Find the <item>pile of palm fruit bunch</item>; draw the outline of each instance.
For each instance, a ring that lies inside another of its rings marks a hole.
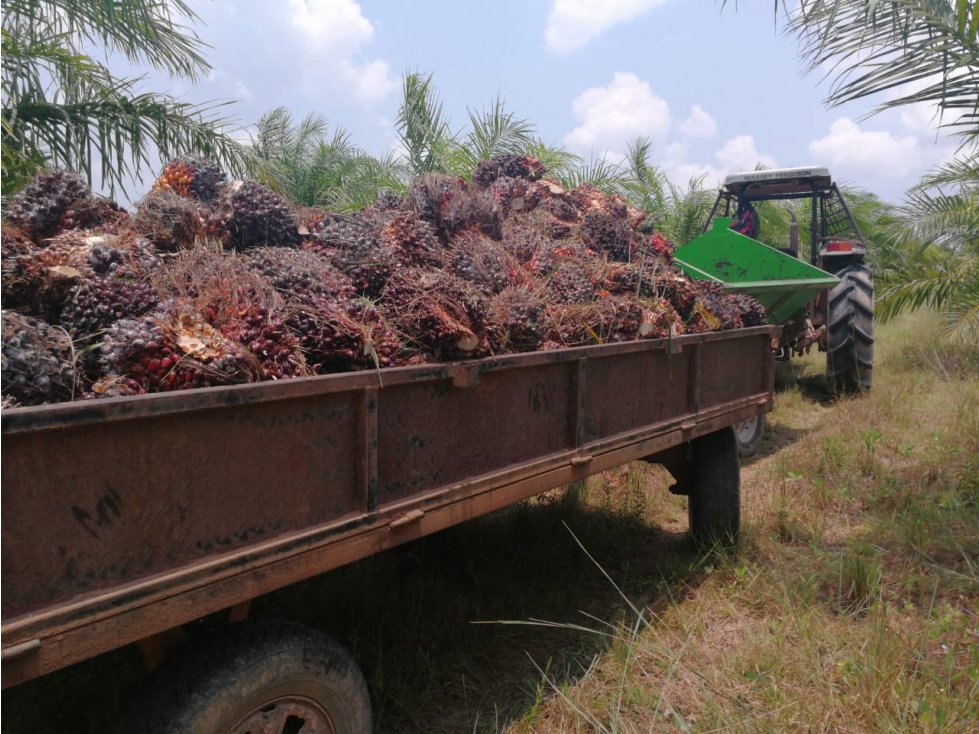
[[[65,171],[45,172],[9,201],[2,224],[2,391],[4,407],[133,395],[662,337],[763,324],[767,316],[758,302],[688,278],[672,262],[672,245],[661,235],[644,230],[645,213],[586,184],[570,191],[544,176],[543,167],[533,158],[505,156],[481,162],[470,180],[431,172],[416,178],[403,196],[385,192],[373,205],[350,215],[297,206],[256,181],[229,181],[218,165],[192,156],[168,163],[148,194],[129,212],[93,193],[80,177]]]

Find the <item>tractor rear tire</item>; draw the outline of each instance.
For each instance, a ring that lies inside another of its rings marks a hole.
[[[862,264],[851,264],[835,274],[841,281],[829,292],[827,322],[827,377],[831,388],[837,395],[871,390],[872,381],[874,330],[874,287],[872,271]]]

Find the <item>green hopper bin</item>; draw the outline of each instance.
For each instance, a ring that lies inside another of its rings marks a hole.
[[[794,257],[730,229],[732,218],[716,218],[711,230],[675,250],[675,260],[682,270],[693,279],[717,281],[728,291],[747,293],[759,300],[769,313],[771,323],[782,323],[799,311],[821,291],[829,288],[839,282],[837,277]]]

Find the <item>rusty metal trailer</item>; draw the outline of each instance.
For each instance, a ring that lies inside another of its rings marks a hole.
[[[730,426],[770,410],[773,398],[772,326],[733,331],[222,388],[5,410],[2,415],[2,686],[6,688],[128,644],[150,640],[196,619],[224,611],[238,618],[250,599],[584,477],[637,459],[661,463],[677,478],[678,492],[690,495],[691,530],[707,538],[738,532],[739,487],[737,457]],[[286,731],[285,721],[308,723],[302,731],[363,731],[370,715],[362,679],[340,650],[321,646],[323,686],[310,684],[310,643],[290,629],[292,647],[306,645],[303,665],[285,663],[271,686],[239,696],[248,711],[183,713],[177,729],[206,732]]]

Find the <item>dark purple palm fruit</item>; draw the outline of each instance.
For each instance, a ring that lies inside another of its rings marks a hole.
[[[121,319],[140,316],[154,309],[159,302],[159,293],[149,282],[125,269],[118,269],[109,275],[92,277],[74,287],[69,294],[61,314],[62,323],[73,335],[75,339],[84,340],[97,336],[113,323]]]
[[[593,301],[602,289],[604,266],[604,261],[594,256],[576,255],[560,259],[556,268],[544,279],[544,287],[550,301],[556,303],[581,304]]]
[[[368,301],[362,299],[334,298],[318,298],[310,304],[294,308],[286,321],[297,336],[307,363],[314,372],[321,374],[361,369],[383,368],[395,364],[400,347],[399,340],[376,308]]]
[[[394,213],[381,228],[380,235],[381,241],[392,249],[401,264],[411,267],[439,267],[443,263],[444,249],[433,226],[428,222],[422,219],[413,211]]]
[[[308,368],[302,354],[299,341],[289,328],[282,317],[260,305],[240,308],[238,313],[223,324],[220,331],[226,337],[239,343],[251,352],[261,365],[264,379],[269,380],[278,380],[308,374]]]
[[[694,309],[693,319],[695,323],[699,321],[702,329],[709,331],[737,329],[743,326],[740,310],[730,296],[719,283],[708,281],[696,281],[695,285],[698,292],[698,297]]]
[[[764,306],[757,299],[747,294],[737,293],[728,295],[738,313],[741,321],[745,327],[765,325],[768,320],[768,314]]]
[[[501,177],[507,177],[534,181],[539,179],[547,170],[538,159],[529,156],[507,155],[501,155],[484,160],[479,163],[474,171],[472,178],[474,184],[483,187],[488,186]]]
[[[300,240],[298,226],[289,203],[281,196],[263,185],[253,181],[236,181],[223,189],[216,208],[216,213],[227,233],[226,248],[241,251],[261,246],[298,247]]]
[[[504,228],[504,235],[501,245],[522,266],[526,266],[542,251],[549,251],[554,242],[536,229],[525,224],[508,221]]]
[[[356,291],[350,278],[334,266],[328,257],[307,250],[277,247],[273,248],[254,248],[248,252],[246,260],[248,267],[260,275],[281,294],[286,302],[307,304],[321,297],[344,298],[352,296]]]
[[[511,285],[522,280],[523,272],[518,263],[500,243],[475,231],[466,231],[453,238],[448,253],[448,265],[453,273],[474,285],[486,295],[499,293]]]
[[[381,240],[378,223],[363,217],[329,215],[324,223],[323,231],[316,236],[319,251],[329,255],[335,267],[350,277],[358,294],[370,298],[377,298],[392,274],[401,267],[393,249]]]
[[[387,284],[378,305],[382,313],[400,334],[406,345],[420,349],[436,360],[451,359],[476,355],[486,348],[487,305],[483,296],[472,285],[448,272],[407,269],[396,274]]]
[[[497,240],[503,238],[503,214],[499,203],[491,190],[476,190],[462,195],[452,197],[442,208],[439,233],[447,243],[458,233],[469,230],[478,232]]]
[[[607,254],[610,260],[625,262],[632,261],[634,252],[633,239],[633,231],[625,217],[621,217],[603,209],[596,209],[588,210],[584,215],[580,230],[582,241],[595,251]]]
[[[656,282],[656,295],[666,299],[672,306],[684,321],[688,321],[694,314],[694,310],[697,302],[698,292],[697,288],[689,278],[673,269],[669,268],[662,271]]]
[[[657,263],[642,260],[630,262],[609,262],[604,272],[603,289],[614,295],[632,295],[650,297],[656,295],[658,282],[662,275],[662,270]]]
[[[2,313],[2,368],[0,372],[0,381],[4,398],[10,398],[18,405],[28,406],[68,401],[74,398],[79,376],[76,368],[75,355],[70,337],[64,330],[50,325],[42,320],[29,317],[5,309]]]
[[[219,165],[209,160],[194,156],[187,156],[172,160],[167,163],[153,187],[153,191],[170,191],[182,197],[192,197],[203,202],[213,202],[228,179]]]
[[[507,288],[491,298],[489,306],[488,331],[491,347],[495,353],[520,352],[532,352],[538,350],[543,340],[545,309],[543,301],[525,286]]]
[[[134,228],[156,248],[163,251],[175,251],[192,247],[197,240],[205,236],[206,232],[205,215],[199,204],[191,199],[183,197],[167,189],[158,189],[151,192],[138,203],[133,221]]]
[[[11,199],[6,214],[7,218],[39,243],[57,232],[61,226],[62,219],[72,206],[91,197],[91,192],[85,180],[76,174],[60,170],[56,170],[39,174],[33,181]]]
[[[164,392],[200,387],[237,384],[261,379],[262,371],[255,358],[234,341],[225,337],[191,310],[170,302],[154,312],[135,319],[122,319],[108,328],[103,341],[101,361],[104,375],[133,381],[147,392]]]
[[[113,201],[101,196],[91,196],[87,198],[80,199],[70,206],[62,218],[61,228],[66,230],[98,228],[104,231],[111,231],[116,232],[126,227],[130,222],[130,217],[128,213]]]
[[[427,173],[415,178],[410,187],[409,198],[416,212],[424,219],[440,230],[444,209],[452,199],[464,197],[468,194],[468,188],[464,180],[458,177],[439,173]]]
[[[636,257],[646,257],[649,259],[657,259],[668,265],[673,263],[673,255],[675,248],[673,244],[663,235],[659,233],[654,233],[647,238],[642,235],[637,235],[636,240]]]

